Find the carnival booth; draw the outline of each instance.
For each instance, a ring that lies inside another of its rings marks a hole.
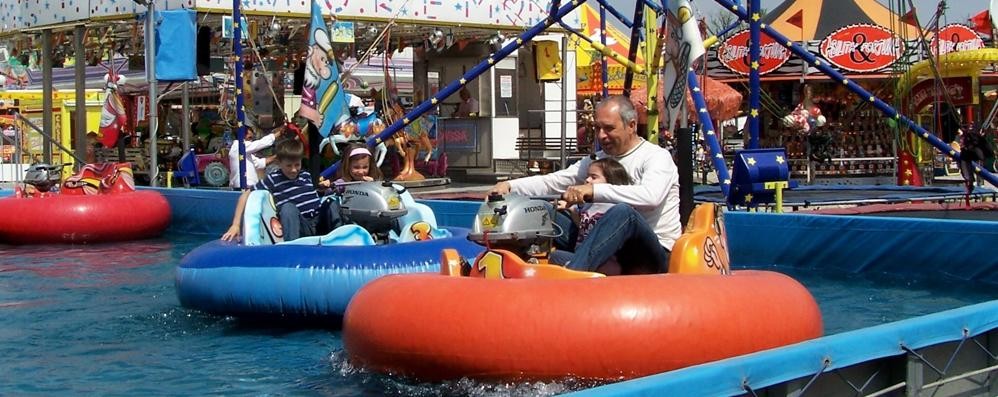
[[[853,98],[839,82],[834,82],[804,63],[766,35],[762,35],[760,71],[762,78],[762,97],[760,147],[783,147],[787,148],[793,178],[816,183],[843,184],[894,184],[899,149],[896,143],[896,125],[885,120],[867,101]],[[894,78],[919,57],[914,49],[918,29],[911,20],[901,17],[909,10],[888,8],[875,0],[832,1],[828,0],[787,0],[767,13],[762,22],[782,32],[791,39],[803,42],[813,52],[845,72],[849,79],[888,101],[900,102],[893,89]],[[708,52],[709,75],[747,91],[748,66],[744,60],[748,50],[748,29],[727,34],[716,49]],[[744,133],[747,142],[750,134]]]

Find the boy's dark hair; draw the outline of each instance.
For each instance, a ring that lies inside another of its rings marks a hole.
[[[620,162],[611,158],[604,158],[593,161],[591,164],[597,166],[602,170],[607,183],[615,185],[630,185],[632,182],[629,175],[626,170]]]
[[[275,148],[275,154],[278,161],[300,161],[304,156],[304,146],[302,142],[294,138],[289,138],[287,139],[283,139],[276,143]]]
[[[349,145],[341,152],[343,156],[341,161],[341,165],[337,171],[336,178],[341,179],[348,182],[353,181],[350,171],[352,163],[351,159],[358,156],[349,156],[356,149],[369,149],[365,143],[355,143]],[[368,176],[377,181],[383,180],[383,176],[374,159],[373,154],[372,154],[369,166]]]

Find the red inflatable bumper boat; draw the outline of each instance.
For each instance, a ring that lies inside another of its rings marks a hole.
[[[38,181],[46,177],[31,179],[31,169],[25,180],[28,184],[17,187],[14,196],[0,199],[0,243],[9,244],[66,243],[85,243],[135,240],[158,236],[169,224],[171,213],[168,201],[158,192],[150,190],[135,191],[131,168],[128,164],[88,164],[77,174],[67,180],[58,193],[47,193],[49,186],[39,187]],[[56,166],[44,171],[54,172],[62,166]]]

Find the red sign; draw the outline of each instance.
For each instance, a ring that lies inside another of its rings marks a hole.
[[[831,63],[843,69],[855,72],[872,72],[889,66],[896,62],[905,50],[904,41],[885,28],[875,25],[862,24],[844,27],[828,35],[820,44],[820,53]]]
[[[942,93],[937,93],[935,79],[928,79],[915,84],[907,97],[907,101],[912,105],[912,109],[917,112],[923,109],[931,103],[937,100],[946,100]],[[968,77],[957,77],[943,78],[943,84],[951,100],[953,105],[972,105],[974,101],[974,96],[972,78]]]
[[[930,46],[930,50],[934,55],[938,52],[940,55],[952,52],[985,48],[984,42],[978,34],[969,27],[961,24],[950,24],[941,28],[938,35],[932,39]]]
[[[746,29],[727,38],[717,50],[717,57],[723,65],[733,71],[742,75],[748,75],[750,71],[749,42],[750,32]],[[765,34],[761,34],[761,40],[759,74],[766,74],[780,68],[790,57],[790,51]]]

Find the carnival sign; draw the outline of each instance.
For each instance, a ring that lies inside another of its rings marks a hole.
[[[966,76],[964,77],[955,77],[943,78],[943,85],[950,100],[952,100],[952,104],[957,106],[970,105],[974,103],[974,97],[973,82],[971,77]],[[915,84],[907,97],[907,102],[911,105],[911,109],[917,112],[922,110],[931,103],[944,98],[944,94],[937,92],[936,81],[933,79],[928,79]]]
[[[960,24],[949,24],[940,29],[938,34],[931,40],[930,49],[933,55],[941,55],[953,52],[980,49],[985,47],[984,42],[978,34],[968,26]]]
[[[717,50],[717,58],[727,68],[742,75],[749,75],[751,68],[751,63],[749,55],[749,30],[744,30],[727,38]],[[790,57],[790,51],[765,34],[761,34],[761,39],[759,69],[759,74],[767,74],[781,67]]]
[[[820,52],[825,59],[842,69],[854,72],[872,72],[889,66],[898,60],[905,50],[905,42],[889,30],[877,25],[861,24],[846,26],[828,35],[820,44],[819,48]]]

